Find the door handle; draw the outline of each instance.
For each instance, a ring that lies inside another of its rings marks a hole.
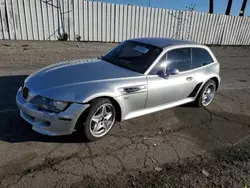
[[[193,79],[193,77],[187,77],[186,80],[188,81],[192,81]]]

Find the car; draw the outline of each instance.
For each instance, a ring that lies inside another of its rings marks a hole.
[[[32,74],[25,79],[24,83],[17,92],[16,101],[19,108],[21,117],[32,125],[33,130],[49,136],[66,135],[72,134],[74,131],[78,131],[89,141],[94,141],[99,139],[106,135],[111,129],[116,121],[122,121],[181,105],[188,103],[192,103],[199,107],[206,107],[211,103],[220,84],[221,79],[219,75],[220,69],[220,65],[215,56],[209,48],[204,45],[182,40],[163,38],[137,38],[127,40],[121,43],[114,48],[98,58],[68,61],[48,66]]]

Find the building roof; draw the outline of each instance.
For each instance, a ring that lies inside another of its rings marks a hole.
[[[137,39],[132,39],[130,40],[135,41],[149,44],[155,46],[162,48],[166,47],[167,46],[175,45],[190,44],[197,44],[195,43],[190,41],[182,40],[167,38],[135,38]]]

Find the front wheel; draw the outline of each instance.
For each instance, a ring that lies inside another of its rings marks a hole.
[[[209,105],[212,101],[215,95],[216,91],[216,84],[213,80],[209,80],[203,87],[200,92],[196,99],[195,104],[198,107],[205,107]]]
[[[95,99],[95,100],[91,102],[89,110],[87,115],[83,122],[83,131],[84,135],[88,141],[94,141],[99,139],[103,137],[110,131],[114,124],[116,119],[116,112],[115,108],[110,100],[105,98],[101,98],[99,99]]]

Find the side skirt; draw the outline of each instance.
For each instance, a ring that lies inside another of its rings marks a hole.
[[[194,100],[194,98],[186,98],[182,100],[180,100],[175,102],[162,105],[154,107],[138,110],[127,114],[121,121],[126,120],[137,117],[148,114],[159,111],[167,109],[178,106],[191,102],[195,101]]]

